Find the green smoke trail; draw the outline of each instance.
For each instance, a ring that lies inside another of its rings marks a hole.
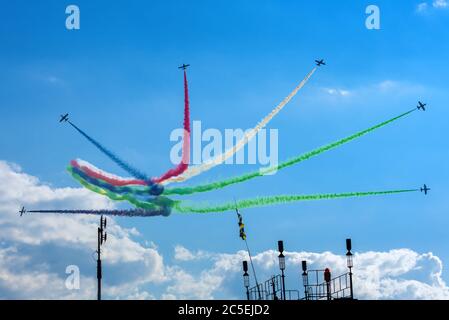
[[[164,190],[163,195],[184,195],[215,190],[234,184],[239,183],[274,172],[306,160],[356,139],[387,125],[399,119],[408,115],[417,109],[413,109],[400,115],[369,128],[342,139],[316,149],[286,161],[276,166],[246,174],[232,178],[224,180],[202,185],[190,187],[168,188]]]
[[[94,185],[90,183],[85,180],[75,172],[74,172],[73,168],[69,166],[67,169],[72,176],[82,185],[87,189],[91,191],[107,197],[112,200],[117,201],[127,201],[133,205],[138,208],[150,210],[157,210],[163,207],[172,208],[174,201],[169,199],[165,197],[154,197],[146,201],[140,200],[130,195],[126,194],[119,194],[115,193],[103,188]]]
[[[282,195],[265,197],[261,197],[234,202],[230,202],[214,206],[194,206],[184,205],[180,202],[176,202],[174,205],[174,209],[179,213],[215,213],[233,210],[237,207],[241,209],[264,206],[279,204],[284,204],[294,202],[303,201],[322,200],[370,196],[395,194],[420,191],[417,189],[405,189],[403,190],[377,191],[369,192],[357,192],[326,194],[304,195]]]

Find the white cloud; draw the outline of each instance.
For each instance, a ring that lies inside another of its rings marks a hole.
[[[328,94],[334,96],[338,96],[345,97],[350,95],[352,93],[348,90],[341,89],[335,88],[327,88],[323,90],[325,90]]]
[[[378,86],[378,88],[384,91],[389,90],[395,89],[396,88],[400,86],[400,85],[398,82],[390,80],[385,80],[376,85]]]
[[[448,6],[448,2],[445,0],[434,0],[432,4],[433,7],[436,8],[447,8]]]
[[[372,252],[356,253],[354,257],[354,288],[357,299],[449,299],[449,289],[442,278],[443,265],[440,259],[431,253],[419,254],[409,249],[399,249],[386,252]],[[173,270],[177,284],[168,288],[169,298],[194,298],[207,299],[214,298],[223,291],[229,292],[230,283],[236,283],[241,292],[232,292],[228,298],[243,298],[243,289],[241,285],[241,261],[246,259],[246,253],[242,251],[235,254],[210,254],[211,267],[207,270],[202,270],[196,277],[181,269]],[[286,252],[287,270],[294,270],[288,279],[287,286],[291,289],[293,285],[302,292],[297,283],[301,282],[298,271],[301,267],[301,260],[307,260],[309,269],[323,269],[329,266],[334,276],[346,272],[346,257],[328,252],[319,253],[303,252]],[[253,257],[259,281],[267,279],[273,274],[278,273],[278,254],[274,249],[259,253]]]
[[[175,246],[175,258],[176,260],[185,261],[190,261],[195,259],[195,255],[187,249],[184,247],[180,245],[176,245],[178,246]]]
[[[376,83],[370,87],[365,88],[365,90],[360,90],[366,93],[375,94],[379,94],[390,95],[394,94],[394,97],[403,96],[408,96],[413,95],[422,94],[426,91],[425,87],[419,84],[403,81],[393,80],[387,79],[380,82]]]
[[[209,257],[208,253],[201,250],[200,250],[196,252],[192,252],[186,248],[181,245],[176,245],[174,249],[174,256],[175,260],[182,261],[190,261],[204,259]]]
[[[48,270],[48,266],[35,266],[35,268],[29,268],[34,258],[20,253],[17,248],[13,247],[0,249],[0,299],[20,299],[25,298],[44,299],[87,299],[92,297],[92,293],[96,291],[96,283],[94,279],[82,278],[81,283],[80,290],[67,290],[64,283],[65,279],[61,278],[58,273],[54,272]]]
[[[417,6],[417,11],[419,12],[423,12],[427,10],[428,8],[428,4],[425,2],[421,3],[420,2]]]
[[[222,275],[217,274],[211,270],[204,270],[199,276],[195,276],[179,267],[173,267],[168,270],[172,277],[173,284],[168,286],[166,290],[165,298],[170,299],[200,299],[204,300],[209,299],[214,299],[214,294],[220,291],[221,288],[225,279]]]
[[[37,178],[22,172],[19,166],[0,161],[0,232],[0,297],[9,298],[76,298],[81,299],[94,296],[95,290],[95,265],[89,260],[96,247],[96,230],[98,223],[98,217],[90,216],[73,216],[46,214],[28,214],[20,218],[17,212],[22,205],[34,208],[75,208],[86,209],[113,208],[114,204],[105,198],[81,188],[53,188],[40,182]],[[146,247],[134,241],[131,237],[138,234],[137,230],[122,228],[110,219],[108,225],[108,241],[104,248],[105,266],[114,270],[127,272],[129,276],[121,283],[105,284],[104,292],[111,297],[151,297],[144,291],[139,291],[137,287],[150,283],[159,283],[166,280],[162,256],[153,247]],[[81,290],[70,291],[65,288],[65,264],[58,264],[60,254],[64,254],[67,259],[72,259],[87,267],[80,271],[85,273],[88,266],[93,269],[88,276],[83,276]],[[50,259],[54,264],[47,263]]]
[[[443,265],[440,259],[431,253],[419,254],[409,249],[399,249],[386,252],[367,252],[355,254],[354,261],[355,290],[359,299],[449,299],[449,289],[442,278]],[[308,260],[315,266],[324,267],[329,266],[339,273],[344,272],[346,267],[346,260],[344,256],[340,256],[329,253],[318,254],[312,253],[293,253],[285,255],[299,268],[299,262],[300,258]]]
[[[381,81],[365,87],[359,89],[356,91],[363,93],[371,93],[369,94],[377,93],[388,94],[392,93],[399,94],[403,95],[418,91],[422,91],[424,88],[420,85],[409,83],[407,82],[387,79],[382,81]]]
[[[0,271],[0,299],[93,299],[96,291],[95,263],[91,258],[96,242],[95,232],[98,221],[97,217],[82,216],[30,215],[19,218],[16,211],[22,204],[40,207],[112,208],[113,204],[103,198],[79,188],[54,188],[43,184],[36,178],[22,172],[18,166],[0,160]],[[122,228],[111,219],[108,225],[109,239],[104,251],[104,266],[107,270],[104,279],[104,297],[118,299],[215,299],[243,299],[241,261],[247,259],[245,250],[234,253],[215,253],[198,250],[192,251],[180,245],[174,247],[175,264],[167,265],[155,244],[142,245],[131,238],[139,234],[137,230]],[[354,257],[354,281],[356,297],[360,299],[449,299],[449,289],[442,277],[444,263],[432,253],[418,253],[409,249],[399,249],[385,252],[370,252],[356,253]],[[287,287],[299,289],[299,273],[301,261],[307,260],[310,268],[330,267],[334,275],[347,271],[345,256],[327,252],[318,253],[304,252],[286,252],[288,278]],[[277,251],[268,250],[257,254],[253,258],[260,281],[278,272]],[[65,288],[65,267],[70,264],[79,265],[81,272],[81,289],[71,291]]]
[[[449,4],[447,0],[434,0],[431,2],[423,2],[418,4],[416,8],[416,11],[419,13],[423,13],[428,12],[428,10],[432,8],[436,10],[449,8]]]
[[[385,79],[380,81],[368,83],[347,88],[339,88],[325,87],[319,89],[320,93],[319,97],[329,103],[337,106],[340,110],[343,104],[352,105],[359,107],[363,104],[367,106],[367,102],[372,103],[378,102],[386,106],[390,105],[384,101],[403,101],[404,98],[409,98],[410,96],[423,95],[427,92],[427,88],[419,84],[410,82],[392,79]]]

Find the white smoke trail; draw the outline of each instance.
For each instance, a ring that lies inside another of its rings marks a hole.
[[[166,185],[173,182],[182,182],[209,170],[214,167],[223,163],[229,158],[231,157],[247,144],[252,139],[256,136],[258,132],[268,124],[291,100],[307,82],[317,69],[315,66],[291,93],[251,130],[245,133],[244,137],[235,144],[232,148],[210,160],[207,161],[203,164],[191,167],[181,175],[165,180],[162,184]]]

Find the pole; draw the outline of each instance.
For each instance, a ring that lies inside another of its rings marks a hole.
[[[255,281],[257,288],[259,300],[262,300],[259,284],[257,279],[255,269],[253,263],[252,258],[248,244],[246,239],[245,238],[245,242],[247,250],[249,256],[250,262],[253,272],[255,280]]]
[[[286,297],[285,281],[285,279],[284,270],[281,270],[282,284],[282,294],[283,300],[287,300]]]
[[[246,237],[246,236],[242,228],[243,224],[242,222],[242,218],[238,210],[236,199],[234,197],[235,204],[235,208],[237,216],[239,220],[239,227],[241,228],[240,231],[241,232],[240,236],[245,242],[245,243],[249,257],[252,270],[254,275],[255,281],[257,288],[258,296],[259,300],[262,300],[260,289],[255,270],[251,254]],[[242,238],[242,230],[244,235]]]
[[[329,269],[327,267],[324,272],[324,279],[326,283],[327,299],[327,300],[331,300],[331,273]]]
[[[246,293],[248,302],[250,300],[250,296],[249,289],[250,288],[246,287]]]
[[[306,260],[303,260],[301,264],[302,264],[302,269],[303,271],[302,276],[304,288],[304,294],[305,300],[308,300],[308,279],[307,264]]]
[[[102,229],[100,228],[98,228],[98,238],[97,257],[97,279],[98,283],[97,290],[97,300],[101,300],[101,281],[102,275],[101,256],[101,247]]]
[[[276,293],[274,279],[274,275],[271,280],[272,280],[272,288],[273,300],[278,300]]]
[[[304,292],[305,300],[309,300],[308,296],[308,292],[307,287],[308,286],[304,285]]]
[[[351,299],[355,298],[353,296],[353,282],[352,275],[353,277],[352,271],[352,267],[350,267],[349,270],[350,286],[350,297]]]
[[[307,274],[305,270],[302,275],[303,281],[304,290],[304,294],[305,300],[309,300],[308,293],[308,272]]]

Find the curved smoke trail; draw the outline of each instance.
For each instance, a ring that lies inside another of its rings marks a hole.
[[[127,194],[118,194],[112,191],[105,188],[100,187],[90,182],[92,178],[83,174],[75,168],[69,167],[68,170],[71,174],[73,178],[77,180],[82,186],[91,191],[107,197],[112,200],[117,201],[127,201],[136,207],[139,208],[151,210],[155,210],[159,207],[167,208],[167,210],[172,208],[174,204],[174,201],[166,197],[160,196],[152,197],[147,193],[143,199],[138,199],[137,197]]]
[[[97,141],[91,137],[78,127],[70,121],[67,122],[74,128],[90,142],[102,152],[119,166],[130,174],[134,177],[138,179],[146,181],[149,185],[153,184],[145,174],[134,168],[103,146]]]
[[[186,195],[195,193],[211,191],[217,189],[223,188],[229,185],[246,181],[256,177],[262,176],[275,170],[279,170],[309,159],[331,149],[335,148],[362,136],[370,132],[386,125],[394,121],[411,113],[414,109],[362,131],[356,133],[352,135],[306,153],[282,163],[275,167],[267,169],[264,172],[258,171],[218,182],[192,187],[176,188],[166,189],[163,193],[163,195]],[[91,174],[86,175],[84,172],[86,171],[84,163],[81,165],[82,171],[77,170],[78,176],[77,180],[82,179],[86,180],[91,184],[110,191],[117,194],[125,194],[145,196],[154,195],[153,187],[147,187],[142,185],[124,186],[118,186],[112,185],[107,181],[102,180],[102,179]],[[79,168],[78,163],[72,163],[72,167]],[[73,171],[69,167],[69,172]]]
[[[153,178],[154,183],[160,183],[170,178],[175,177],[181,174],[187,170],[190,160],[190,136],[191,132],[190,125],[190,117],[189,102],[188,87],[186,71],[184,69],[184,121],[183,125],[184,127],[183,140],[182,155],[182,159],[178,166],[174,168],[169,170],[160,177],[158,178]]]
[[[147,181],[143,180],[136,179],[130,178],[125,178],[109,173],[98,168],[88,162],[81,159],[71,160],[70,165],[73,167],[75,167],[82,171],[89,176],[96,179],[100,179],[114,186],[140,185],[147,185]]]
[[[80,176],[82,172],[83,179],[88,181],[93,184],[101,187],[105,187],[110,190],[114,192],[118,192],[120,190],[124,190],[126,194],[126,192],[131,192],[132,190],[130,186],[130,183],[141,187],[146,186],[146,194],[157,195],[161,195],[164,189],[163,185],[156,183],[154,183],[149,186],[148,187],[148,183],[142,180],[130,179],[124,180],[123,181],[121,177],[117,177],[108,173],[107,173],[82,160],[78,159],[76,160],[72,160],[68,168],[69,171],[70,172],[69,168],[76,169],[76,171]]]
[[[77,180],[82,179],[88,183],[103,189],[105,189],[116,194],[125,194],[148,195],[153,195],[150,187],[138,186],[115,186],[101,179],[96,178],[91,176],[87,174],[82,170],[75,166],[68,166],[67,171]],[[146,192],[140,192],[140,190],[144,190]]]
[[[87,174],[92,177],[103,180],[115,186],[138,185],[150,185],[157,184],[169,178],[177,176],[187,170],[190,158],[190,112],[187,76],[186,71],[184,71],[184,118],[183,125],[184,129],[182,155],[182,162],[176,167],[169,170],[160,177],[148,179],[146,175],[140,172],[129,165],[103,146],[97,141],[85,133],[85,132],[68,120],[69,124],[73,127],[80,133],[90,142],[122,168],[137,179],[120,177],[104,171],[96,167],[85,161],[73,160],[71,164],[82,170]]]
[[[223,188],[230,185],[243,182],[254,178],[263,176],[269,173],[289,167],[298,163],[309,159],[322,153],[330,150],[349,142],[375,130],[387,125],[417,110],[413,109],[398,116],[388,120],[362,131],[356,133],[352,135],[306,153],[286,161],[276,166],[246,174],[232,178],[207,184],[191,187],[167,188],[164,190],[163,195],[185,195],[210,191]]]
[[[282,195],[266,197],[262,197],[251,199],[243,200],[236,202],[230,202],[214,206],[194,206],[184,205],[180,202],[175,203],[174,209],[180,213],[215,213],[235,210],[236,207],[240,209],[288,203],[301,201],[322,200],[369,196],[384,195],[414,192],[419,191],[419,189],[406,189],[402,190],[381,191],[367,192],[355,192],[331,194],[301,195]]]
[[[180,182],[185,181],[210,169],[225,162],[229,158],[231,157],[242,148],[264,127],[281,111],[307,82],[316,70],[316,67],[315,67],[287,97],[278,105],[263,119],[251,130],[245,133],[244,137],[235,144],[233,148],[229,149],[225,153],[218,155],[214,158],[198,166],[191,167],[183,174],[164,181],[163,184],[168,184],[172,182]]]

